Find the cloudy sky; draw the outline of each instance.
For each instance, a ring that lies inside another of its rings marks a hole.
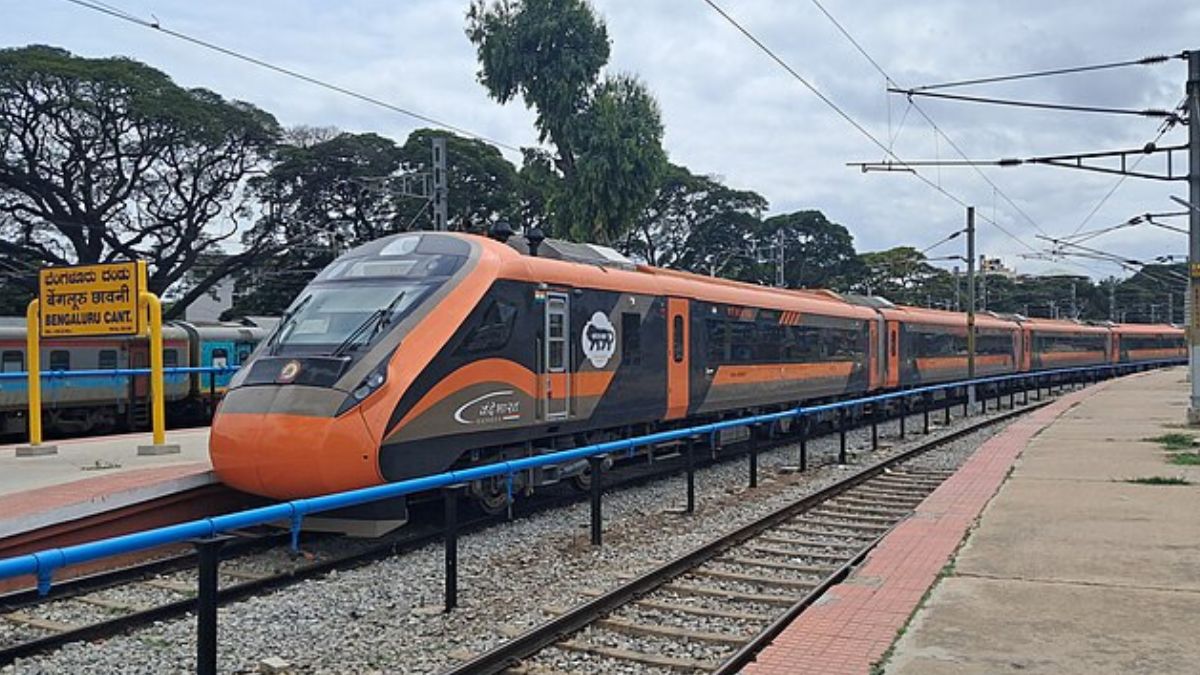
[[[963,208],[911,174],[861,173],[845,162],[882,159],[882,151],[764,55],[701,0],[592,0],[608,26],[613,48],[609,70],[634,73],[646,82],[662,107],[669,158],[697,173],[717,175],[730,186],[756,190],[768,199],[773,213],[816,207],[851,230],[860,251],[906,244],[923,248],[962,226]],[[110,5],[169,27],[440,119],[518,147],[535,143],[531,114],[520,103],[498,106],[476,81],[475,52],[463,33],[466,0],[237,0],[114,0]],[[1159,0],[903,0],[823,0],[824,5],[896,82],[902,86],[1180,53],[1200,37],[1200,3]],[[286,125],[318,125],[381,133],[401,141],[421,122],[58,0],[2,0],[0,46],[49,43],[86,56],[126,55],[155,65],[184,86],[202,86],[262,106]],[[1021,256],[1046,247],[1037,237],[1117,224],[1144,212],[1178,211],[1168,195],[1186,195],[1186,184],[1128,179],[1084,225],[1085,218],[1117,183],[1117,177],[1046,167],[984,168],[999,192],[971,168],[927,169],[922,174],[1005,229],[980,221],[978,249],[1024,271],[1074,271],[1100,276],[1124,273],[1114,265],[1080,260],[1036,261]],[[809,0],[723,0],[723,7],[861,125],[905,159],[957,159],[958,155],[902,97],[887,96],[883,77]],[[919,106],[972,159],[987,159],[1139,147],[1157,135],[1158,121],[1139,117],[1038,111],[922,99]],[[1170,108],[1182,100],[1186,64],[1174,59],[1166,64],[960,89],[957,93],[1126,108]],[[1137,259],[1186,252],[1186,236],[1143,225],[1093,239],[1090,245]],[[1185,128],[1165,135],[1161,145],[1186,142]],[[1160,170],[1165,164],[1159,156],[1144,160],[1141,168]],[[930,255],[958,253],[952,244],[934,250]]]

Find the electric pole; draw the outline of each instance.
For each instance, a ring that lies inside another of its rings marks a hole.
[[[975,337],[975,210],[973,206],[968,206],[966,231],[967,237],[967,267],[968,287],[967,310],[968,379],[973,380],[976,374],[975,361],[976,352]],[[975,386],[971,384],[968,388],[968,409],[973,410],[975,399]]]
[[[783,230],[781,227],[776,234],[775,287],[782,288],[786,287],[785,278],[785,255]]]
[[[961,311],[961,278],[960,269],[956,264],[953,268],[953,275],[955,286],[953,311],[957,312]]]
[[[434,231],[446,231],[448,216],[448,188],[446,170],[446,137],[436,136],[432,140],[432,155],[433,191],[432,198]]]
[[[1188,412],[1188,423],[1194,425],[1200,424],[1200,310],[1196,295],[1200,292],[1200,50],[1188,51],[1188,78],[1186,86],[1189,136],[1189,172],[1188,176],[1189,194],[1189,278],[1188,289],[1192,310],[1187,333],[1189,345],[1189,370],[1191,385],[1191,397]]]
[[[1117,282],[1115,278],[1111,278],[1109,286],[1109,320],[1115,323],[1117,319],[1116,304],[1116,298],[1115,294]]]
[[[980,290],[982,303],[980,308],[984,311],[987,311],[988,304],[987,285],[987,271],[985,265],[985,256],[980,255],[979,260],[980,282]]]
[[[1076,288],[1075,282],[1072,282],[1070,286],[1070,317],[1073,321],[1078,319]]]

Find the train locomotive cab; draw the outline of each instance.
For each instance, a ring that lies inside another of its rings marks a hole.
[[[478,274],[483,247],[467,238],[433,233],[395,235],[355,248],[333,262],[294,300],[273,331],[235,375],[213,421],[209,453],[219,479],[237,489],[278,498],[297,498],[381,483],[377,452],[391,411],[405,387],[475,303],[487,282],[471,283],[472,274]]]

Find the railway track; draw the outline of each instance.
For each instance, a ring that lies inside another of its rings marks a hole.
[[[194,554],[187,553],[59,583],[50,598],[39,598],[34,590],[0,595],[0,666],[77,641],[101,639],[160,621],[177,618],[195,610],[197,585]],[[331,536],[306,541],[303,554],[293,556],[283,543],[287,537],[263,531],[243,532],[223,550],[218,603],[224,604],[281,588],[298,581],[365,564],[440,541],[443,533],[433,512],[409,526],[383,539],[366,541]],[[606,482],[606,492],[653,481],[680,471],[680,463],[667,461],[658,466],[638,464],[620,470]],[[586,500],[588,495],[571,492],[516,503],[518,517]],[[829,568],[833,554],[849,551],[846,541],[837,541],[839,529],[808,541],[825,549],[813,551],[813,570]],[[708,579],[721,579],[730,584],[749,583],[755,575],[754,570],[735,571],[737,561],[713,568]],[[478,516],[460,525],[462,532],[478,530],[503,520],[505,516]],[[699,466],[742,458],[742,451],[696,462]],[[775,446],[795,444],[795,439],[781,438],[760,448],[764,452]],[[785,567],[757,566],[758,573],[789,572],[784,562]],[[608,624],[611,629],[637,630],[617,620]],[[812,434],[810,440],[837,434],[828,430]],[[760,619],[768,614],[747,612],[745,620]],[[853,542],[871,541],[871,537],[850,537]],[[663,601],[660,611],[670,611],[672,603]],[[871,526],[857,531],[867,534],[879,529]],[[757,555],[772,556],[771,551],[760,551]],[[958,432],[940,442],[962,435]],[[729,575],[748,577],[740,580]]]
[[[575,608],[548,606],[542,609],[554,618],[446,671],[446,675],[510,672],[536,675],[578,670],[592,672],[736,672],[801,612],[853,569],[888,531],[954,472],[921,466],[920,456],[982,429],[1042,406],[1036,403],[992,417],[931,440],[873,464],[836,483],[709,542]]]

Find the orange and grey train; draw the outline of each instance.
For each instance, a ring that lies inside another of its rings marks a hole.
[[[295,300],[273,332],[235,376],[213,422],[209,454],[219,478],[232,487],[278,499],[340,491],[729,416],[964,377],[966,372],[966,319],[964,314],[895,306],[879,299],[846,297],[827,292],[774,289],[633,264],[610,249],[548,240],[531,256],[524,241],[502,242],[473,234],[407,232],[352,249],[325,268]],[[982,314],[977,321],[979,375],[1183,355],[1182,331],[1164,326],[1098,326]],[[585,463],[516,477],[519,490],[571,477],[586,482]],[[506,485],[472,484],[471,493],[493,508],[506,500]]]

